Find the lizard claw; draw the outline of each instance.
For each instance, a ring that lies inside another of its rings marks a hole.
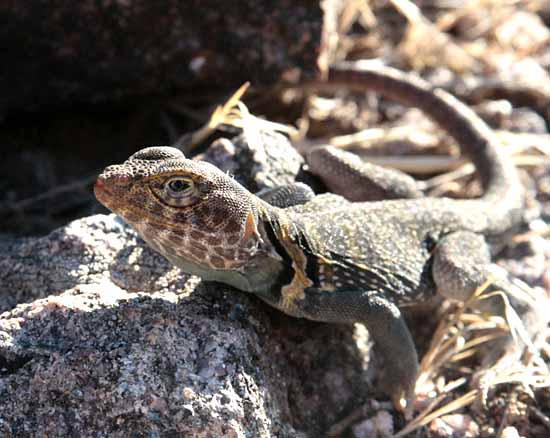
[[[413,408],[416,397],[414,389],[407,391],[400,391],[400,394],[395,394],[391,396],[392,402],[396,410],[402,413],[407,421],[411,420],[413,415]]]
[[[389,394],[395,409],[403,414],[406,420],[410,420],[412,418],[414,403],[416,399],[415,386],[416,388],[416,379],[417,373],[405,373],[403,369],[400,376],[387,374],[382,377],[381,385],[385,392]]]

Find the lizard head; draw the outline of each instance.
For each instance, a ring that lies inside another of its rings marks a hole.
[[[253,195],[233,179],[211,164],[187,159],[180,150],[169,147],[152,147],[138,151],[122,164],[107,167],[98,178],[94,188],[96,198],[109,209],[120,216],[136,230],[149,245],[179,266],[191,263],[203,269],[236,269],[247,261],[257,248],[259,237],[257,227],[258,215],[253,202]]]

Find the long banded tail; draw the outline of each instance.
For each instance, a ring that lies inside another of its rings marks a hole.
[[[524,198],[523,189],[513,163],[504,150],[499,148],[500,143],[495,134],[477,114],[467,106],[444,90],[434,86],[415,75],[406,73],[396,69],[384,66],[378,62],[368,61],[344,61],[330,67],[327,80],[314,83],[316,88],[332,89],[341,87],[357,91],[374,91],[408,106],[418,107],[451,135],[457,142],[462,152],[469,157],[476,167],[482,182],[484,193],[481,200],[490,205],[494,215],[507,216],[511,210],[522,210]]]

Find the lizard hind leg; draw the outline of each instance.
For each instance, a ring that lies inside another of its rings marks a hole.
[[[418,198],[424,196],[416,180],[403,172],[364,162],[356,155],[331,146],[320,146],[309,151],[306,159],[310,172],[319,177],[332,192],[340,195],[353,202],[375,201],[389,199]]]
[[[432,273],[439,294],[450,299],[466,301],[492,277],[491,265],[489,248],[483,237],[471,232],[455,232],[443,238],[436,246]],[[479,377],[486,371],[494,372],[518,364],[526,347],[541,329],[545,327],[548,322],[548,316],[544,314],[544,305],[536,303],[533,299],[525,294],[518,293],[518,288],[508,278],[497,278],[488,287],[487,292],[500,291],[504,293],[505,299],[502,295],[496,294],[487,299],[473,300],[473,307],[484,312],[504,317],[508,317],[506,299],[520,319],[522,324],[520,337],[514,337],[511,333],[492,341],[483,356]],[[485,393],[488,388],[484,387],[481,381],[481,388]]]
[[[256,194],[260,198],[271,205],[281,208],[285,208],[304,204],[312,200],[315,196],[315,194],[311,188],[305,184],[298,182],[293,183],[271,188],[262,190]]]
[[[487,279],[487,268],[491,262],[489,248],[482,236],[471,232],[460,231],[446,236],[437,243],[434,255],[434,262],[432,270],[433,277],[436,284],[438,293],[448,299],[463,301],[468,300],[474,293]]]
[[[368,314],[363,321],[366,327],[376,344],[376,348],[381,352],[384,359],[384,369],[381,376],[381,388],[390,396],[395,407],[399,410],[404,412],[406,417],[411,417],[413,410],[413,404],[416,397],[415,392],[416,380],[419,372],[418,357],[412,336],[399,309],[393,303],[382,297],[377,296],[371,298],[365,308],[368,308]]]
[[[493,272],[489,247],[482,236],[469,231],[459,231],[444,237],[437,245],[435,249],[432,273],[439,294],[452,300],[466,301],[493,276]],[[500,290],[505,294],[507,299],[524,320],[524,316],[530,309],[530,303],[519,297],[511,281],[503,278],[495,279],[488,287],[488,291]],[[504,316],[506,311],[504,301],[501,296],[496,295],[490,298],[478,300],[474,303],[475,307],[482,311]]]

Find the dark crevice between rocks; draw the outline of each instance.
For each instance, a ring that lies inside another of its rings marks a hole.
[[[33,359],[29,356],[17,356],[13,359],[8,359],[0,354],[0,376],[5,376],[13,374],[17,372],[29,362]]]

